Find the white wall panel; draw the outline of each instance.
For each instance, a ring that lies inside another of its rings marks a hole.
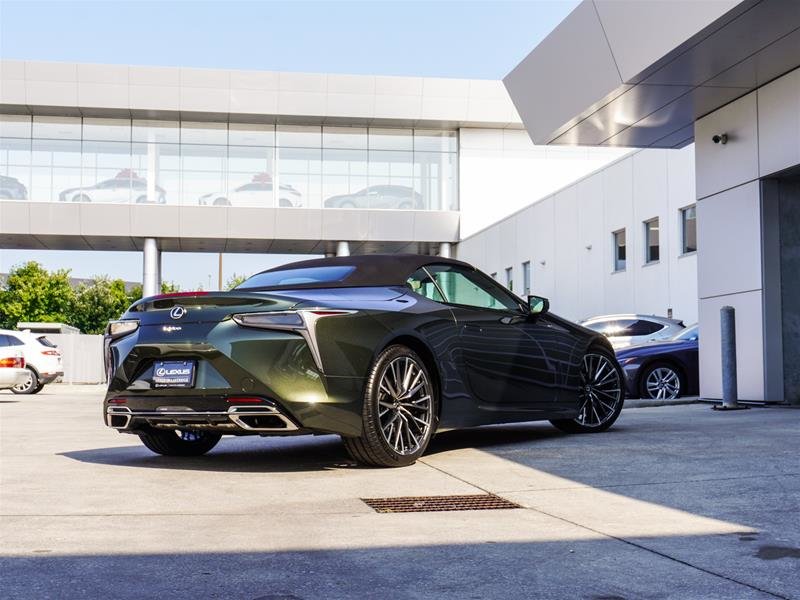
[[[698,271],[699,297],[703,298],[760,289],[762,285],[761,252],[760,199],[758,182],[752,182],[698,201],[698,245],[700,252]]]
[[[468,238],[460,245],[457,255],[489,273],[497,272],[499,281],[504,282],[504,268],[514,266],[515,282],[521,279],[521,263],[530,259],[533,288],[536,293],[551,298],[555,312],[574,320],[614,312],[642,312],[664,314],[672,307],[675,315],[689,324],[697,321],[697,293],[696,256],[680,257],[680,208],[695,204],[693,147],[678,151],[648,150],[633,154],[520,211]],[[644,267],[643,220],[659,216],[661,228],[660,262]],[[625,272],[613,273],[612,232],[623,227],[628,231],[628,266]],[[494,135],[474,136],[468,133],[468,146],[477,151],[482,142],[497,147],[498,140]],[[515,137],[504,135],[504,149],[514,143]],[[465,193],[472,193],[464,187],[466,181],[462,176],[462,206]],[[485,179],[488,190],[493,189],[492,180]],[[513,252],[508,251],[511,238],[514,242]],[[504,150],[506,156],[519,150]],[[507,223],[515,225],[512,232]]]
[[[800,68],[758,90],[758,124],[760,175],[765,176],[800,163]]]
[[[722,398],[721,369],[720,322],[719,312],[721,307],[728,305],[736,309],[737,363],[738,395],[741,400],[764,401],[762,295],[761,290],[750,292],[723,296],[699,300],[700,309],[699,320],[701,324],[700,339],[699,364],[702,375],[700,379],[700,394],[702,398],[718,399]]]
[[[697,198],[702,198],[759,178],[758,157],[757,94],[753,92],[698,120],[695,125]],[[728,143],[713,143],[713,135],[728,134]]]

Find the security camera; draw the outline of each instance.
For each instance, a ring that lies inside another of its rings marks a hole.
[[[726,144],[728,140],[728,136],[726,132],[721,134],[717,134],[712,137],[712,141],[716,144]]]

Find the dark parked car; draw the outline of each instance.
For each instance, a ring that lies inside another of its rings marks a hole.
[[[200,455],[213,448],[223,434],[252,435],[340,434],[350,455],[361,463],[384,466],[407,466],[421,456],[437,429],[546,419],[566,432],[598,432],[609,428],[618,417],[624,400],[623,376],[607,338],[549,313],[547,300],[532,296],[525,302],[467,263],[432,256],[412,255],[371,255],[307,260],[255,274],[230,292],[190,292],[144,298],[132,305],[119,321],[110,322],[105,339],[109,386],[104,405],[107,426],[138,435],[150,450],[165,455]]]
[[[670,340],[654,342],[619,349],[616,354],[625,374],[628,396],[650,399],[674,399],[682,396],[699,394],[698,353],[699,334],[698,326],[694,325],[685,329]]]
[[[27,199],[27,189],[17,178],[1,175],[0,176],[0,199],[18,199],[23,200]]]
[[[410,187],[397,185],[376,185],[365,188],[358,192],[353,194],[334,196],[325,200],[325,208],[361,208],[384,209],[424,209],[424,203],[422,195]]]

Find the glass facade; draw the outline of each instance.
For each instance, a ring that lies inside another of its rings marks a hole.
[[[33,201],[95,202],[268,207],[458,210],[457,180],[458,148],[456,131],[438,130],[158,121],[1,115],[0,120],[0,199],[25,199]]]

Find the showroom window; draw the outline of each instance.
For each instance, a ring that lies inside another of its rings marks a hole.
[[[374,128],[350,126],[299,126],[247,123],[204,122],[0,115],[0,174],[3,178],[3,197],[41,201],[179,204],[192,206],[217,205],[263,207],[396,209],[458,211],[457,185],[458,139],[456,131],[403,128]]]
[[[505,274],[506,286],[508,289],[513,291],[513,267],[509,267],[505,269]]]
[[[522,293],[526,296],[531,293],[531,279],[530,262],[526,261],[522,263],[523,284]]]
[[[659,261],[660,247],[660,242],[659,219],[655,218],[644,222],[645,238],[645,264],[655,263]]]
[[[614,256],[614,271],[617,272],[626,270],[626,230],[624,229],[613,232]]]
[[[681,209],[682,252],[684,254],[695,252],[697,251],[697,235],[696,212],[696,206],[693,205],[688,207]]]

